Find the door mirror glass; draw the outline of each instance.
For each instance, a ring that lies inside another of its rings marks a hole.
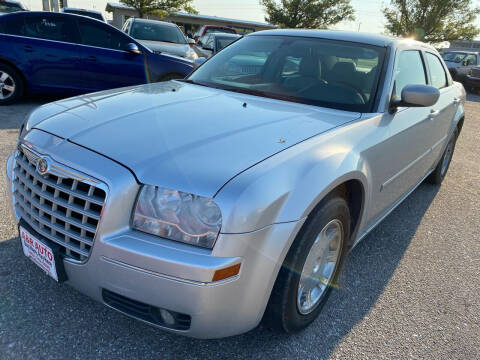
[[[438,89],[432,86],[428,85],[408,85],[403,88],[400,100],[394,100],[393,105],[396,107],[404,106],[402,107],[429,107],[435,105],[441,95]]]
[[[134,43],[129,43],[127,46],[127,51],[133,54],[141,54],[141,52],[137,45]]]

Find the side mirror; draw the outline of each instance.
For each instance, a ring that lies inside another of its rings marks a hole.
[[[194,40],[191,38],[187,38],[187,42],[190,46],[191,47],[196,44],[195,40]]]
[[[440,93],[438,89],[432,86],[428,85],[408,85],[403,88],[400,100],[393,99],[391,105],[391,112],[393,112],[399,107],[429,107],[435,105],[440,97]]]
[[[129,43],[127,46],[127,51],[133,54],[134,54],[138,55],[142,53],[141,52],[137,45],[134,43]]]
[[[200,57],[194,60],[194,64],[195,68],[196,68],[202,65],[207,59],[204,57]]]

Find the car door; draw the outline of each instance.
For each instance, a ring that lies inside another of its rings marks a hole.
[[[47,88],[60,91],[83,89],[85,85],[83,75],[80,70],[80,51],[76,43],[78,36],[75,26],[70,17],[57,14],[46,13],[38,14],[27,14],[23,19],[23,24],[18,27],[18,36],[11,46],[16,48],[17,54],[21,54],[22,67],[27,78],[27,83],[31,89],[40,88]]]
[[[147,79],[145,64],[145,60],[143,54],[134,54],[126,50],[129,43],[135,43],[132,39],[109,25],[87,19],[77,19],[81,42],[81,47],[82,67],[89,89],[94,90],[102,90],[146,83]]]
[[[477,55],[473,54],[469,54],[463,59],[461,64],[457,69],[457,77],[458,81],[463,81],[469,73],[472,68],[477,65]]]
[[[424,55],[429,72],[430,84],[440,90],[440,97],[438,101],[432,108],[430,118],[430,128],[429,132],[430,140],[433,144],[430,159],[431,167],[435,166],[447,141],[451,124],[461,100],[455,97],[455,89],[452,82],[449,82],[444,64],[437,55],[431,52],[425,52]]]
[[[431,167],[431,149],[434,144],[436,137],[431,134],[432,128],[433,107],[400,107],[394,113],[385,113],[381,126],[387,128],[387,135],[384,141],[380,144],[370,153],[364,155],[370,159],[373,183],[372,204],[368,218],[369,225],[373,224],[388,211],[424,177]],[[403,88],[408,85],[419,84],[428,84],[427,70],[423,58],[422,51],[409,49],[397,51],[395,62],[393,97],[400,98]]]

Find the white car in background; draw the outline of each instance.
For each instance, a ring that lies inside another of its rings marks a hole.
[[[94,10],[85,9],[73,8],[68,7],[66,8],[61,8],[60,12],[78,15],[89,17],[103,22],[107,22],[102,12]]]
[[[9,13],[21,11],[27,11],[27,10],[23,5],[23,4],[18,1],[6,0],[0,0],[0,15],[4,15]]]
[[[191,48],[190,44],[193,44],[193,40],[187,40],[183,33],[176,24],[160,21],[134,18],[130,18],[125,23],[122,29],[125,33],[137,40],[155,53],[164,53],[186,58],[193,61],[198,58],[197,53]]]

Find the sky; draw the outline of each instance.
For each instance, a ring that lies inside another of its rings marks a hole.
[[[258,0],[194,0],[193,5],[201,14],[240,19],[245,20],[251,20],[264,22],[264,11]],[[380,33],[384,32],[384,18],[381,10],[389,0],[351,0],[351,4],[355,10],[356,21],[343,22],[336,25],[335,29],[342,30],[361,31],[365,32]],[[94,9],[105,12],[107,0],[68,0],[68,6]],[[24,0],[22,1],[30,10],[41,10],[42,0]],[[475,5],[480,6],[480,0],[474,0]],[[111,18],[111,14],[105,13],[107,19]],[[480,17],[476,23],[480,27]],[[109,0],[112,2],[119,2],[119,0]]]

